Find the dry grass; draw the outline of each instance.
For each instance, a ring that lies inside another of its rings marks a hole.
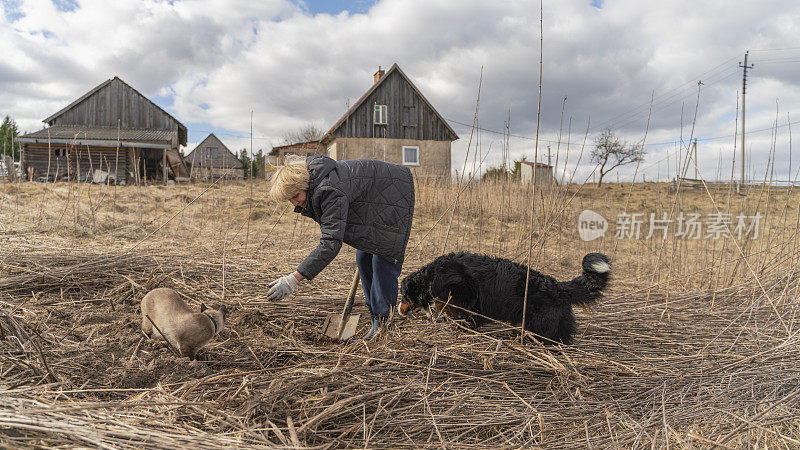
[[[172,448],[181,447],[528,447],[561,448],[730,447],[796,447],[800,445],[800,372],[796,227],[799,197],[784,190],[751,191],[747,197],[701,192],[670,193],[666,184],[638,184],[629,198],[630,185],[576,186],[538,191],[532,266],[563,279],[577,275],[581,256],[590,250],[613,254],[614,281],[605,300],[591,311],[578,311],[579,331],[575,345],[547,349],[530,340],[521,346],[518,331],[499,324],[473,331],[454,321],[426,322],[421,316],[397,320],[377,343],[337,345],[317,333],[325,314],[340,312],[354,265],[353,250],[347,249],[316,279],[287,300],[266,302],[266,283],[292,270],[315,244],[317,225],[265,200],[265,186],[242,184],[118,187],[114,204],[113,188],[84,185],[5,184],[0,199],[0,444],[13,446],[72,447],[76,446]],[[521,261],[527,257],[530,195],[524,188],[484,183],[456,186],[422,183],[417,186],[417,210],[404,274],[446,251],[461,249],[497,254]],[[628,212],[700,211],[762,212],[762,238],[754,240],[618,240],[611,236],[585,244],[577,238],[577,213],[589,207],[613,222],[626,206]],[[176,359],[167,348],[140,338],[138,301],[155,286],[175,287],[193,305],[224,302],[232,309],[225,331],[192,362]]]

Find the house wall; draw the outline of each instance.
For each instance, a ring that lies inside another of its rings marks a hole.
[[[297,149],[279,150],[277,157],[277,161],[278,165],[283,165],[285,162],[286,156],[289,155],[308,156],[318,154],[325,154],[322,150],[318,148],[312,149]]]
[[[46,176],[48,174],[58,180],[66,176],[70,179],[83,181],[97,169],[118,174],[117,178],[119,182],[126,182],[128,169],[128,149],[118,149],[110,147],[98,147],[68,148],[63,145],[51,145],[48,150],[47,144],[23,144],[23,164],[26,168],[32,168],[37,172],[36,177]],[[66,149],[67,156],[57,156],[62,150]]]
[[[328,149],[335,143],[336,147],[335,155],[328,155],[337,160],[369,158],[380,160],[395,164],[402,165],[402,146],[419,146],[419,165],[407,165],[417,176],[450,177],[451,161],[451,141],[438,141],[411,139],[378,139],[356,138],[338,138],[333,142],[329,144]]]
[[[338,160],[338,146],[336,141],[334,141],[328,145],[327,150],[327,156],[335,160]]]

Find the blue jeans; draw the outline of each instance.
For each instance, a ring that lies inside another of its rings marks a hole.
[[[396,304],[398,293],[398,280],[402,267],[402,263],[394,264],[379,256],[359,250],[356,250],[356,261],[359,271],[360,278],[366,301],[367,306],[373,316],[388,317],[391,310]]]

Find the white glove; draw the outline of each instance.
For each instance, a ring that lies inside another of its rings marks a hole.
[[[293,273],[286,276],[279,278],[268,284],[271,289],[269,291],[267,300],[273,301],[282,299],[292,293],[297,289],[299,282]]]

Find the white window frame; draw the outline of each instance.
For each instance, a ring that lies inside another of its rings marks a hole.
[[[420,159],[419,146],[402,146],[402,164],[410,166],[420,166],[419,159]],[[406,149],[412,149],[416,150],[416,162],[407,161],[406,158]]]
[[[373,119],[375,125],[388,125],[388,120],[387,105],[374,104],[373,113]]]

